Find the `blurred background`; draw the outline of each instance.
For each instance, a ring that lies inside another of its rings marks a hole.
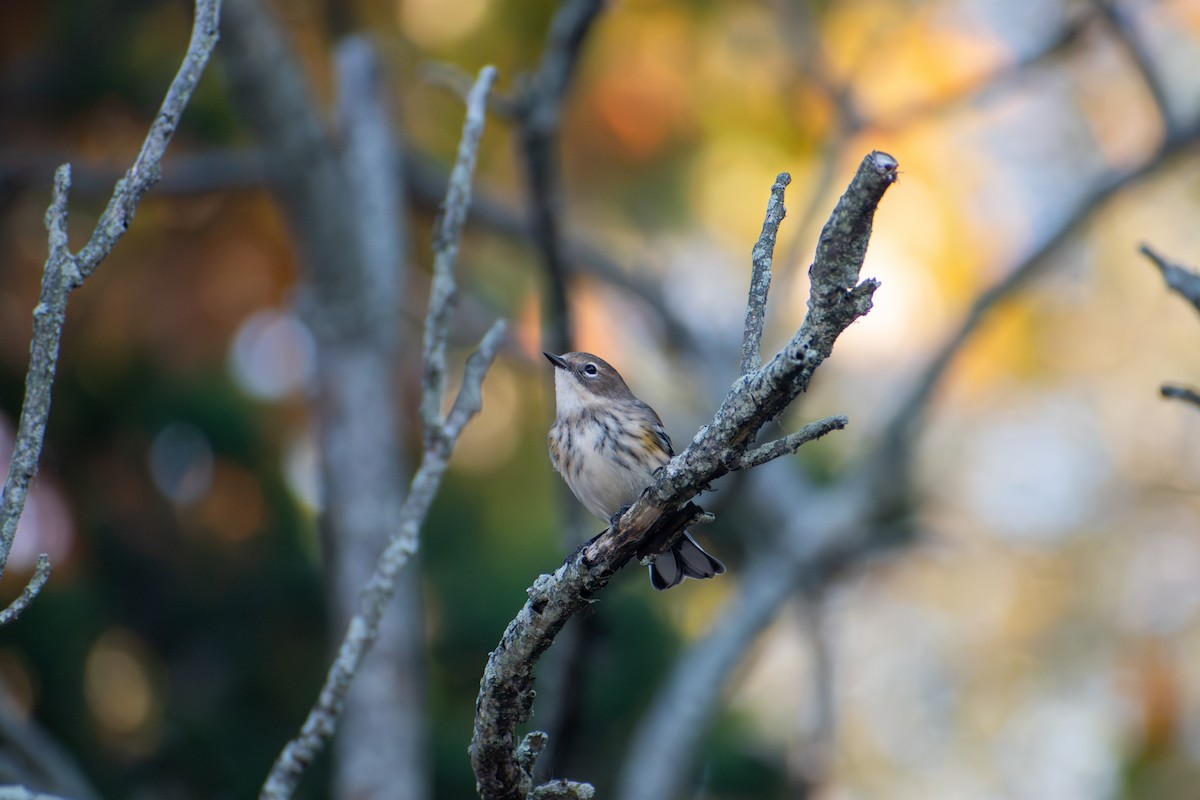
[[[822,224],[865,153],[877,148],[896,156],[903,174],[882,202],[863,274],[881,279],[874,310],[848,330],[777,433],[841,412],[850,427],[764,468],[778,508],[839,481],[865,458],[903,397],[988,287],[1006,286],[939,379],[900,482],[911,484],[904,536],[789,598],[709,700],[721,708],[688,770],[688,798],[1190,798],[1200,780],[1200,408],[1158,396],[1163,381],[1200,382],[1200,319],[1136,250],[1143,241],[1182,263],[1200,264],[1200,1],[852,0],[613,0],[587,26],[561,110],[554,209],[567,278],[556,278],[532,218],[520,98],[531,91],[557,5],[549,0],[303,0],[273,7],[274,24],[337,151],[335,48],[351,33],[373,45],[399,159],[401,256],[383,324],[394,338],[395,454],[404,474],[420,456],[418,357],[434,217],[462,124],[461,77],[495,63],[501,76],[476,178],[477,204],[463,244],[452,362],[458,366],[493,318],[512,322],[510,342],[484,383],[484,410],[467,428],[426,526],[408,607],[420,653],[407,673],[423,699],[415,737],[423,771],[401,797],[470,798],[475,787],[466,753],[482,666],[533,581],[604,524],[580,516],[545,456],[554,395],[542,349],[583,349],[603,355],[662,416],[679,450],[711,415],[735,374],[750,256],[776,173],[791,172],[763,351],[785,343],[805,315],[807,268]],[[284,190],[308,168],[269,161],[275,146],[244,100],[249,49],[228,28],[152,190],[114,254],[71,299],[46,447],[0,595],[17,595],[40,551],[50,554],[55,574],[30,611],[0,634],[2,777],[79,797],[230,798],[251,796],[312,703],[342,628],[331,585],[319,383],[330,353],[311,321],[315,255]],[[8,462],[47,240],[42,221],[56,164],[73,163],[72,247],[83,245],[116,179],[131,162],[186,47],[192,8],[184,2],[51,0],[0,5],[0,463]],[[631,736],[687,642],[701,640],[737,592],[743,563],[774,534],[748,479],[725,480],[701,500],[719,514],[698,536],[730,569],[724,577],[655,594],[640,567],[624,571],[573,631],[584,656],[541,685],[533,725],[558,730],[555,774],[593,782],[611,797]],[[302,797],[351,796],[338,772],[345,745],[305,777]],[[248,17],[227,7],[226,28]]]

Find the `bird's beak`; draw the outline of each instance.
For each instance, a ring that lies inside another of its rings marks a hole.
[[[552,354],[548,352],[544,352],[543,354],[556,368],[569,369],[567,362],[561,356]]]

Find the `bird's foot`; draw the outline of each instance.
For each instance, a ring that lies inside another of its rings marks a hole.
[[[609,523],[610,529],[615,528],[618,520],[631,506],[631,504],[622,505],[610,518]]]

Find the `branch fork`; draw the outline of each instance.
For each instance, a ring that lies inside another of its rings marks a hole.
[[[530,759],[517,757],[516,726],[530,718],[533,699],[533,667],[572,615],[586,606],[620,568],[634,556],[644,557],[667,547],[703,512],[689,501],[714,479],[731,471],[751,467],[791,452],[810,439],[845,426],[845,417],[831,417],[784,438],[747,452],[749,444],[767,422],[776,418],[806,389],[814,369],[830,354],[834,341],[851,322],[869,311],[877,280],[859,280],[875,210],[887,189],[898,177],[898,163],[890,155],[876,151],[867,155],[823,230],[810,273],[812,281],[808,315],[792,339],[765,366],[760,366],[761,337],[770,277],[770,256],[784,211],[781,198],[791,177],[783,172],[774,184],[763,233],[754,251],[754,266],[746,320],[740,373],[712,421],[698,432],[690,444],[658,473],[654,482],[608,531],[583,547],[551,575],[542,575],[529,590],[529,600],[506,629],[497,648],[491,653],[481,682],[474,735],[469,749],[480,795],[486,800],[528,800],[536,791]]]
[[[33,312],[33,332],[25,389],[9,471],[0,494],[0,573],[2,577],[33,478],[36,474],[44,442],[69,295],[91,275],[125,233],[144,194],[161,178],[161,160],[218,40],[219,0],[196,0],[189,47],[132,166],[116,186],[86,245],[76,254],[70,251],[68,232],[68,197],[71,184],[71,165],[61,164],[55,172],[51,201],[44,219],[48,234],[48,257],[44,267],[40,298]],[[19,597],[0,614],[0,626],[13,620],[30,605],[50,577],[49,556],[39,555],[34,573]]]

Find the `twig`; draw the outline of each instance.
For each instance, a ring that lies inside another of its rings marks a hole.
[[[570,309],[566,295],[568,264],[562,236],[563,191],[561,178],[559,142],[564,99],[580,58],[587,35],[604,5],[603,0],[564,0],[552,19],[538,70],[524,78],[516,99],[515,108],[531,205],[531,229],[534,242],[542,254],[547,276],[547,292],[550,309],[551,327],[547,333],[546,346],[554,352],[569,350],[573,339]]]
[[[1193,270],[1167,260],[1156,252],[1147,244],[1142,244],[1138,250],[1156,265],[1161,272],[1168,288],[1174,291],[1192,303],[1195,308],[1200,312],[1200,274]]]
[[[310,711],[297,736],[283,748],[260,790],[260,800],[281,800],[292,796],[304,771],[332,736],[353,679],[377,635],[383,614],[395,592],[397,576],[418,549],[420,529],[436,494],[459,433],[481,406],[481,383],[503,340],[505,325],[499,320],[489,330],[465,367],[463,384],[449,414],[444,419],[439,408],[445,384],[445,346],[452,300],[456,292],[454,269],[461,232],[470,199],[470,183],[484,124],[487,92],[495,80],[495,68],[485,66],[471,92],[458,156],[435,242],[435,275],[425,333],[425,354],[438,363],[425,365],[424,397],[435,396],[431,411],[423,411],[425,450],[400,513],[400,523],[379,560],[374,573],[361,594],[360,601],[314,707]]]
[[[2,577],[43,446],[68,297],[107,257],[130,224],[143,195],[160,179],[162,158],[217,42],[220,0],[197,0],[191,36],[186,54],[130,170],[116,183],[109,201],[86,245],[76,255],[70,252],[67,235],[67,199],[70,186],[70,166],[64,164],[56,170],[52,202],[46,216],[49,239],[49,256],[45,265],[40,300],[35,310],[30,360],[20,418],[9,472],[0,496],[0,573]],[[48,566],[36,573],[6,621],[11,619],[32,601],[48,575]]]
[[[11,602],[9,606],[0,612],[0,626],[5,625],[19,617],[28,607],[40,592],[49,579],[52,570],[49,559],[48,554],[40,554],[37,558],[33,574],[26,586],[18,597]]]
[[[423,344],[424,369],[421,414],[427,438],[444,432],[441,406],[445,393],[447,331],[457,294],[453,270],[471,199],[471,180],[486,119],[486,98],[496,78],[494,67],[484,67],[467,97],[467,114],[456,162],[450,176],[448,189],[434,232],[435,258]]]
[[[745,470],[795,452],[803,445],[836,430],[844,430],[849,420],[843,415],[835,415],[806,425],[798,431],[749,451],[741,454],[731,466],[731,469]]]
[[[1200,392],[1185,386],[1166,384],[1160,388],[1161,395],[1166,398],[1183,400],[1200,406]]]
[[[760,353],[765,321],[767,300],[772,278],[772,264],[779,227],[786,213],[783,200],[786,187],[792,182],[789,173],[780,173],[772,187],[761,234],[752,251],[752,271],[744,325],[740,374],[745,375],[762,367]]]
[[[714,479],[729,471],[728,453],[742,451],[764,424],[778,415],[807,386],[813,371],[829,354],[837,337],[852,321],[868,311],[876,281],[858,279],[874,212],[886,189],[895,181],[897,165],[892,157],[874,151],[865,158],[830,219],[814,262],[809,314],[792,341],[762,368],[737,379],[710,424],[699,432],[688,447],[661,470],[654,484],[602,535],[585,546],[552,575],[542,575],[529,590],[529,600],[508,627],[486,666],[477,703],[475,730],[470,750],[480,795],[487,800],[523,800],[533,788],[530,767],[517,761],[515,727],[528,718],[533,701],[533,667],[569,618],[582,608],[647,541],[660,541],[668,547],[701,512],[688,502]],[[838,237],[860,241],[835,242]]]

